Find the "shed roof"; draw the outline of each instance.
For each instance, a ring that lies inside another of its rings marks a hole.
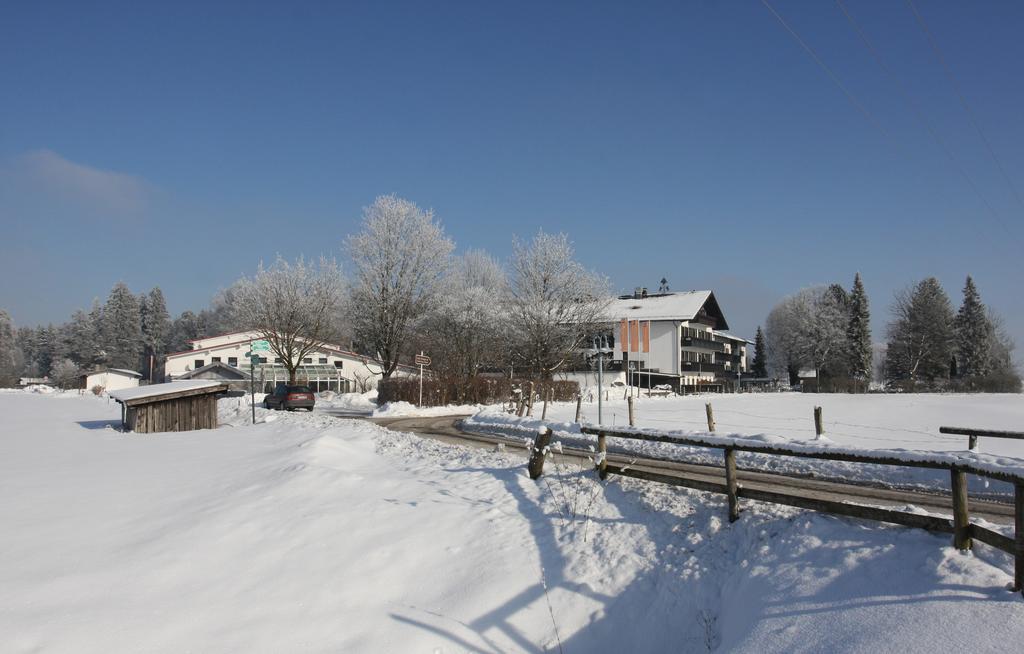
[[[128,405],[143,404],[181,396],[223,392],[229,388],[224,382],[214,380],[184,380],[118,390],[110,392],[109,396],[119,402]]]

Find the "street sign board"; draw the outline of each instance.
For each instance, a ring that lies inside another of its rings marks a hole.
[[[414,358],[415,364],[421,366],[430,366],[431,362],[431,358],[424,354],[417,354]]]
[[[257,352],[250,352],[246,355],[254,362],[255,362],[259,361],[261,357],[259,353]]]
[[[270,351],[270,343],[266,340],[256,340],[251,342],[251,350],[255,352],[265,352]]]

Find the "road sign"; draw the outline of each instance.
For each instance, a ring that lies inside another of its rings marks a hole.
[[[270,343],[266,340],[256,340],[251,342],[251,350],[255,352],[265,352],[270,351]]]
[[[246,355],[252,360],[253,363],[258,362],[261,358],[260,354],[257,352],[250,352]]]
[[[421,366],[430,366],[431,362],[431,358],[424,354],[417,354],[414,358],[415,364]]]

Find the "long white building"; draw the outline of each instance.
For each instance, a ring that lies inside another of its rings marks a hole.
[[[215,379],[231,382],[240,387],[248,384],[250,369],[249,353],[253,342],[263,338],[257,331],[244,331],[190,340],[191,349],[167,355],[165,359],[165,381],[194,378]],[[354,353],[333,345],[325,345],[308,354],[300,363],[296,374],[299,381],[310,386],[316,392],[327,390],[346,392],[369,390],[376,387],[381,378],[381,364],[374,359]],[[269,392],[280,382],[288,382],[288,371],[283,362],[272,352],[262,352],[253,375],[263,392]]]

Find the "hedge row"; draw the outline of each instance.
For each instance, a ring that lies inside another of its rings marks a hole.
[[[428,406],[442,406],[450,404],[494,404],[507,402],[514,392],[526,390],[531,380],[525,379],[510,380],[506,378],[488,377],[475,377],[469,384],[437,379],[423,379],[423,405]],[[393,378],[381,382],[378,387],[378,404],[401,401],[415,404],[419,402],[420,382],[418,378]],[[544,381],[535,383],[534,392],[536,397],[543,398],[553,389],[555,401],[573,401],[579,393],[579,383],[574,381]]]

